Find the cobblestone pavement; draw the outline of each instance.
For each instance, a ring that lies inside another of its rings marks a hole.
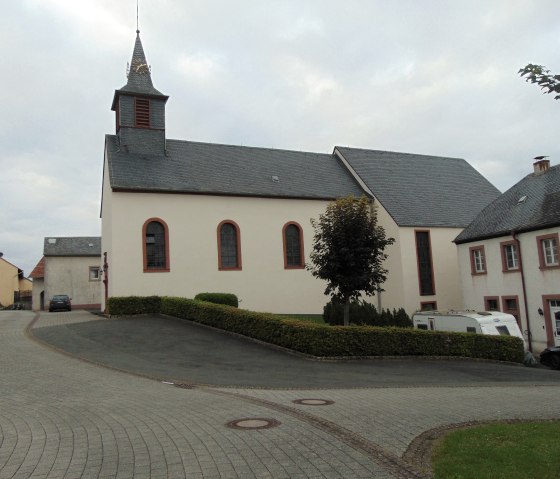
[[[525,418],[560,418],[560,383],[534,386],[524,383],[519,385],[451,387],[403,387],[351,389],[287,390],[206,387],[182,388],[155,380],[102,367],[66,356],[31,339],[25,332],[33,317],[32,312],[0,312],[0,478],[320,478],[396,478],[423,477],[400,458],[414,437],[429,429],[443,425],[474,420]],[[280,422],[277,427],[251,430],[232,429],[226,425],[231,421],[244,418],[270,418]],[[92,320],[88,313],[74,312],[45,315],[44,325]],[[335,403],[323,406],[294,404],[296,399],[327,399]]]

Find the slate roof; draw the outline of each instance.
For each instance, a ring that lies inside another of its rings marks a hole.
[[[34,268],[29,276],[29,277],[34,278],[44,278],[44,274],[45,260],[44,255]]]
[[[520,232],[536,230],[560,225],[560,165],[556,165],[540,175],[530,174],[517,183],[484,209],[480,213],[472,222],[455,240],[457,244],[470,242],[488,238],[510,235],[512,231]],[[527,196],[524,201],[519,201],[523,196]]]
[[[148,65],[147,61],[140,38],[139,32],[138,30],[132,57],[129,68],[127,84],[115,92],[112,108],[115,111],[116,100],[119,94],[139,94],[149,96],[155,96],[167,99],[168,97],[155,88],[153,85],[151,77],[151,71],[149,70],[142,72],[137,69],[141,65]]]
[[[113,189],[200,194],[319,199],[333,199],[349,195],[362,196],[364,192],[341,162],[333,154],[326,154],[263,148],[203,143],[189,141],[167,140],[167,154],[158,156],[132,153],[119,150],[116,135],[106,135],[110,184]]]
[[[500,192],[466,161],[462,159],[384,151],[361,149],[337,146],[336,148],[393,218],[399,226],[450,227],[466,227],[482,209],[499,196]]]
[[[101,237],[44,237],[44,256],[101,256]]]

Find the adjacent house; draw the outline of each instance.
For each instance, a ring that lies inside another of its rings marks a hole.
[[[25,277],[23,270],[4,259],[0,253],[0,307],[7,307],[17,303],[26,304],[30,298],[32,285],[32,281]]]
[[[467,308],[501,311],[512,314],[516,317],[533,350],[537,352],[552,344],[560,345],[560,273],[559,252],[560,214],[560,165],[550,167],[550,162],[545,158],[534,163],[534,171],[511,188],[485,208],[455,240],[458,247],[464,301]]]
[[[42,258],[34,269],[31,275],[34,279],[33,288],[33,310],[48,310],[48,304],[53,295],[60,294],[67,294],[72,300],[72,308],[99,309],[101,300],[101,237],[46,237],[44,241],[44,249]]]
[[[103,303],[110,296],[145,295],[172,295],[190,297],[205,291],[236,293],[244,308],[282,313],[320,313],[327,299],[324,295],[325,284],[315,278],[305,269],[314,233],[309,221],[324,212],[329,201],[349,195],[369,197],[378,209],[379,222],[396,241],[388,250],[389,277],[384,292],[372,300],[385,309],[403,307],[410,313],[417,309],[456,308],[462,303],[456,248],[452,241],[483,208],[499,196],[499,191],[464,160],[460,159],[343,147],[338,146],[329,154],[204,143],[166,138],[165,107],[169,97],[154,87],[140,38],[137,34],[126,85],[115,91],[112,106],[116,122],[115,134],[106,136],[101,214],[104,285]]]

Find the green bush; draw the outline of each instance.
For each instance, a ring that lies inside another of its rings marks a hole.
[[[389,309],[378,312],[374,305],[363,300],[361,301],[352,301],[350,304],[350,323],[356,325],[379,326],[394,326],[408,328],[412,328],[413,324],[412,321],[403,308],[391,312]],[[324,306],[323,317],[325,323],[332,325],[343,325],[344,311],[344,306],[342,302],[333,299]]]
[[[210,293],[206,292],[197,294],[194,299],[197,300],[209,302],[216,304],[220,304],[232,306],[238,308],[238,299],[236,295],[228,293]]]
[[[229,331],[311,355],[321,357],[376,356],[449,356],[479,358],[507,361],[522,363],[524,358],[523,342],[520,338],[509,336],[492,336],[468,333],[458,333],[420,330],[407,328],[359,326],[328,326],[284,317],[268,313],[253,312],[229,306],[211,303],[203,301],[172,297],[137,297],[119,298],[113,297],[108,300],[109,313],[114,315],[123,314],[161,313]]]
[[[132,296],[127,297],[112,297],[107,300],[107,312],[112,315],[125,315],[148,314],[158,314],[161,310],[161,298],[157,296],[142,297]]]

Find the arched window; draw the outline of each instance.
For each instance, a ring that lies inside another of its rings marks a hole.
[[[158,218],[151,218],[144,223],[143,230],[143,260],[144,272],[167,272],[170,270],[169,265],[169,251],[168,228],[166,223],[162,220]]]
[[[304,261],[303,238],[303,232],[301,226],[297,223],[291,222],[284,225],[283,230],[284,260],[284,265],[285,269],[299,269],[304,268],[305,264]]]
[[[219,270],[241,270],[241,259],[240,236],[239,226],[234,222],[230,220],[225,220],[220,223],[217,230],[218,238],[218,252]]]

